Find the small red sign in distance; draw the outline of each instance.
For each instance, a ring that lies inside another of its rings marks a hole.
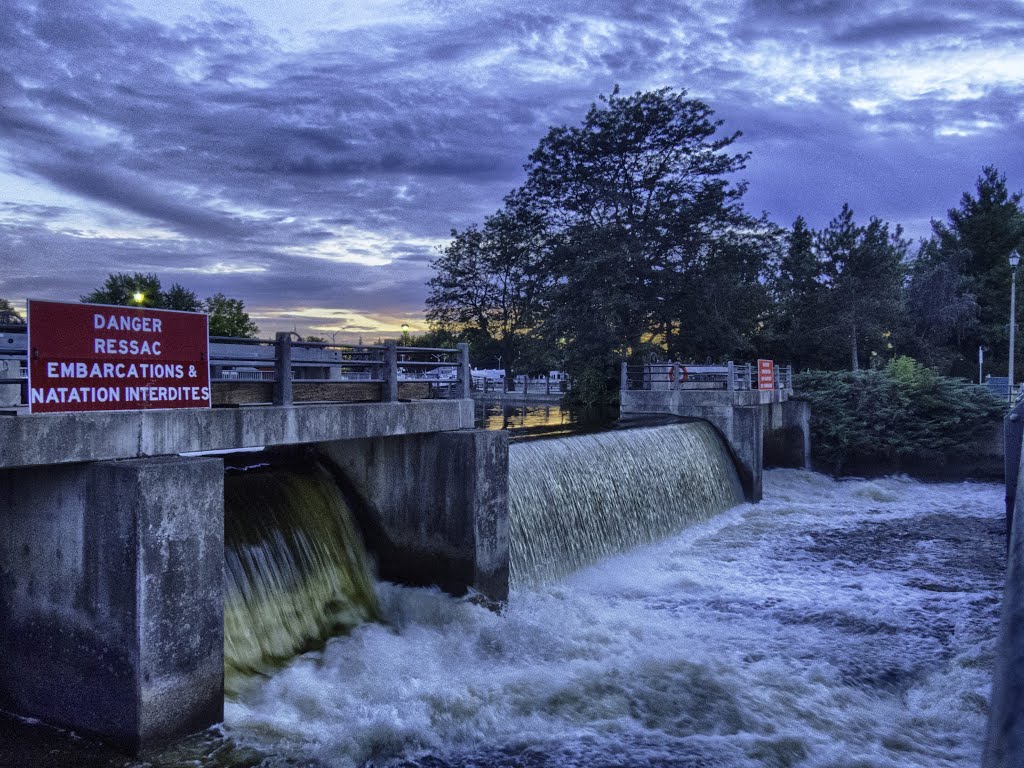
[[[32,300],[28,302],[29,413],[71,412],[211,407],[209,364],[208,319],[205,314],[115,306]]]
[[[774,365],[773,360],[762,359],[758,359],[757,363],[758,375],[758,389],[774,389]]]

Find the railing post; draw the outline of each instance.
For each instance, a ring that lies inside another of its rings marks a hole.
[[[774,388],[778,389],[782,388],[781,383],[779,376],[780,372],[780,368],[778,365],[774,365],[773,370],[773,384]]]
[[[673,362],[673,372],[671,384],[671,388],[674,390],[678,390],[682,388],[681,386],[682,366],[677,362]]]
[[[465,399],[471,397],[471,369],[468,343],[460,343],[457,345],[459,360],[459,376],[460,382],[459,397]]]
[[[727,391],[734,392],[736,388],[735,369],[735,363],[731,360],[727,362]]]
[[[382,385],[382,402],[396,402],[398,399],[398,362],[397,343],[394,339],[385,341],[384,364],[384,379]]]
[[[628,390],[628,366],[627,361],[621,361],[620,378],[620,390],[624,391]]]
[[[277,332],[276,337],[275,360],[275,378],[273,399],[274,405],[291,405],[293,400],[291,352],[292,332]]]

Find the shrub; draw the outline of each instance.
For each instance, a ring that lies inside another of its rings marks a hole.
[[[838,473],[851,465],[875,465],[898,469],[910,464],[951,459],[971,449],[991,434],[1005,413],[1005,404],[986,389],[957,378],[944,377],[908,357],[898,357],[881,370],[850,372],[809,371],[794,376],[794,387],[797,398],[809,401],[811,406],[811,439],[813,458]]]

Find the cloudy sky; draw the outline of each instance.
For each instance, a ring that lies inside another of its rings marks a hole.
[[[392,333],[405,321],[420,331],[429,260],[451,230],[482,220],[522,180],[525,157],[550,125],[578,122],[594,99],[618,83],[625,92],[672,85],[708,102],[753,155],[745,172],[748,208],[787,225],[800,213],[821,227],[849,200],[859,220],[877,214],[919,237],[971,188],[983,165],[996,164],[1015,191],[1024,185],[1024,0],[726,0],[719,2],[533,0],[464,2],[435,0],[248,0],[236,3],[193,0],[0,0],[0,297],[76,299],[114,271],[157,272],[167,285],[178,281],[203,296],[219,291],[243,298],[263,331],[338,332],[338,340]]]

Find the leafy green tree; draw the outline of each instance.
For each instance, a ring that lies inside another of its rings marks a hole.
[[[735,242],[714,242],[749,223],[739,203],[745,187],[730,183],[730,176],[743,168],[748,155],[728,152],[740,134],[717,135],[721,125],[708,105],[669,88],[623,96],[617,89],[592,106],[579,126],[553,127],[529,157],[522,197],[545,220],[550,245],[543,257],[545,301],[551,312],[543,329],[549,342],[565,338],[570,359],[585,360],[599,368],[635,351],[653,335],[669,350],[677,348],[679,339],[703,327],[703,314],[693,296],[712,293],[707,265],[735,248]],[[734,281],[751,285],[750,276],[740,271]]]
[[[436,274],[428,283],[427,318],[436,331],[462,335],[470,342],[477,359],[493,357],[501,360],[510,381],[515,371],[528,370],[534,365],[529,352],[537,346],[528,338],[538,322],[540,276],[537,266],[544,235],[538,217],[510,196],[504,209],[485,219],[483,227],[471,226],[461,232],[453,230],[451,244],[442,248],[433,264]]]
[[[25,320],[10,301],[0,297],[0,325],[25,325]]]
[[[826,267],[828,313],[822,318],[824,334],[835,342],[837,350],[846,348],[851,369],[856,372],[872,351],[879,353],[889,348],[894,331],[902,321],[902,299],[903,263],[909,243],[903,238],[900,226],[891,231],[888,224],[873,216],[866,226],[858,226],[848,205],[844,204],[841,212],[817,238],[817,247]]]
[[[245,311],[244,302],[218,293],[203,301],[192,291],[175,282],[167,291],[162,290],[160,278],[155,274],[128,273],[114,273],[107,277],[102,287],[81,297],[82,302],[126,306],[137,306],[208,313],[210,335],[217,336],[255,337],[260,330]]]
[[[163,294],[159,277],[155,274],[133,273],[113,273],[108,276],[101,287],[81,297],[81,301],[87,303],[128,306],[154,307],[158,308],[163,306]]]
[[[204,301],[204,308],[209,316],[209,332],[211,336],[220,336],[250,338],[256,337],[260,330],[245,311],[245,306],[243,300],[230,298],[221,293],[217,293]]]

